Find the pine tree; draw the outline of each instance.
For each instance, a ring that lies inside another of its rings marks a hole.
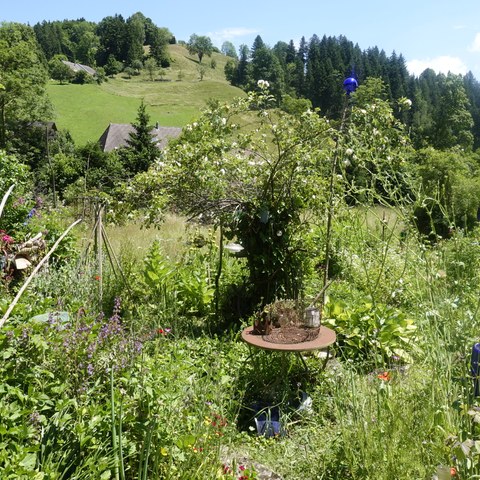
[[[126,149],[126,157],[124,161],[130,173],[134,174],[142,171],[146,171],[157,157],[159,153],[158,149],[154,143],[150,125],[150,117],[146,111],[146,108],[143,99],[137,111],[136,121],[132,125],[135,130],[131,133],[127,142],[129,148]]]

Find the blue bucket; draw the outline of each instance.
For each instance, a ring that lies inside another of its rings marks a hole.
[[[480,360],[480,343],[475,343],[472,348],[471,361],[471,374],[473,379],[474,391],[474,396],[480,396],[480,368],[479,364]]]

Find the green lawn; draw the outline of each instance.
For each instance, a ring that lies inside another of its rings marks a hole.
[[[207,57],[203,62],[206,68],[204,79],[200,82],[197,68],[199,63],[194,57],[190,57],[184,47],[175,44],[169,48],[172,59],[172,66],[165,70],[165,76],[151,81],[146,74],[129,78],[122,74],[100,85],[63,85],[53,82],[48,86],[48,92],[55,109],[55,120],[59,128],[69,130],[73,138],[78,145],[97,140],[110,123],[131,123],[135,119],[138,107],[143,98],[152,123],[158,122],[164,126],[182,126],[194,120],[205,106],[207,101],[214,98],[225,102],[243,94],[241,90],[230,85],[226,81],[223,73],[226,57],[220,54],[214,54],[211,59]],[[211,68],[211,60],[215,60],[216,68]]]

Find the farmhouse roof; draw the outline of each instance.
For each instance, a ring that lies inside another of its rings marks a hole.
[[[96,70],[91,67],[84,65],[64,60],[62,60],[62,62],[75,72],[82,71],[82,70],[91,75],[96,75]]]
[[[120,124],[110,123],[109,125],[100,138],[99,141],[102,150],[108,152],[119,148],[128,146],[127,142],[131,133],[134,133],[135,129],[131,124]],[[159,149],[164,149],[170,139],[178,137],[181,132],[181,128],[175,127],[162,127],[157,124],[151,131],[152,139],[156,144]]]
[[[48,137],[51,138],[55,137],[57,133],[57,127],[55,122],[51,121],[32,121],[34,122],[30,122],[26,125],[30,128],[35,129],[39,129],[45,132],[46,131]]]

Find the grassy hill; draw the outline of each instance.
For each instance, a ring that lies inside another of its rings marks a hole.
[[[198,71],[198,58],[189,55],[185,47],[178,45],[169,46],[172,63],[163,78],[159,76],[152,82],[146,73],[129,78],[124,74],[120,74],[101,85],[63,85],[53,82],[48,86],[48,92],[55,109],[55,120],[59,128],[69,130],[78,146],[90,141],[97,141],[109,123],[131,123],[136,117],[138,107],[143,97],[152,123],[158,122],[164,126],[182,126],[196,118],[208,100],[214,98],[225,102],[243,94],[241,90],[228,84],[224,76],[224,69],[227,59],[224,55],[216,53],[203,59],[203,64],[206,68],[206,74],[201,82]],[[215,68],[211,68],[212,59],[216,64]]]

